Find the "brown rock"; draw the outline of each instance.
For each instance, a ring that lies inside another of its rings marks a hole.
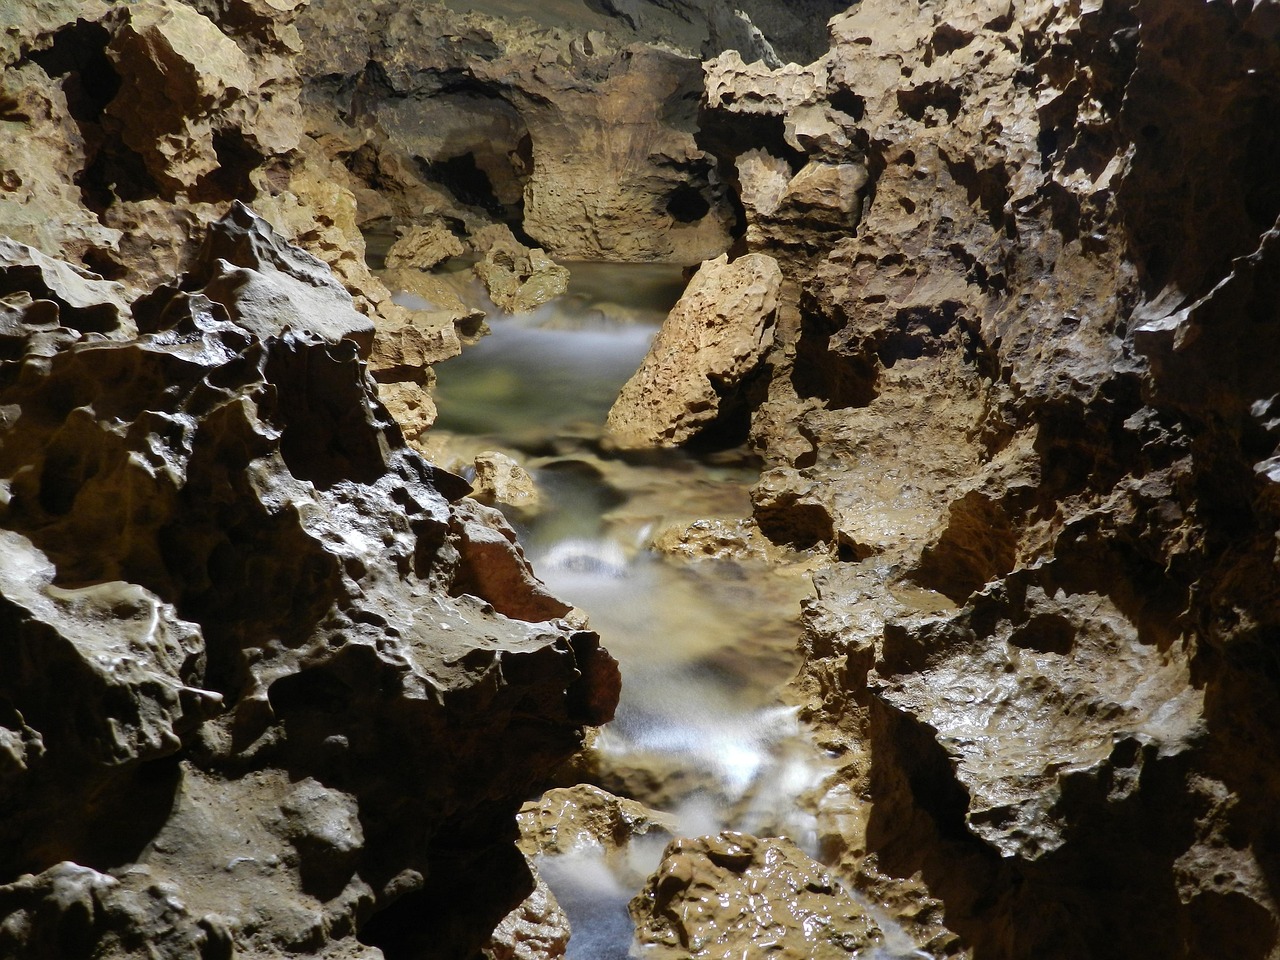
[[[483,253],[483,259],[475,265],[475,271],[484,283],[491,297],[500,308],[510,313],[526,312],[563,294],[568,289],[569,271],[551,260],[542,249],[527,247],[517,241],[508,227],[496,225],[477,232],[471,238],[473,246]]]
[[[474,461],[475,471],[475,497],[489,504],[497,503],[524,511],[536,511],[540,502],[540,495],[531,475],[514,459],[496,451],[487,451],[477,455]]]
[[[415,226],[397,238],[387,253],[386,266],[392,268],[407,266],[427,270],[449,258],[461,255],[466,249],[462,242],[442,223]]]
[[[827,872],[784,838],[761,839],[738,833],[722,833],[714,837],[676,840],[668,846],[660,867],[630,906],[640,942],[661,955],[707,958],[778,956],[822,960],[856,956],[878,940],[878,928]]]
[[[123,22],[106,50],[123,82],[107,111],[120,122],[122,139],[144,162],[148,172],[172,197],[221,166],[213,139],[218,118],[254,87],[255,75],[246,55],[211,20],[176,0],[148,0],[124,8]]]
[[[582,726],[608,720],[619,695],[617,667],[592,634],[549,618],[568,608],[539,591],[500,516],[481,517],[463,482],[412,453],[379,403],[352,339],[365,323],[323,264],[280,240],[243,206],[214,228],[193,273],[136,301],[137,335],[114,286],[10,244],[0,271],[5,294],[0,379],[0,683],[0,952],[13,956],[60,955],[72,940],[90,954],[129,956],[161,946],[181,955],[371,957],[403,926],[423,956],[471,954],[533,886],[526,863],[509,842],[519,801],[580,744]],[[494,607],[537,615],[536,624],[502,615]],[[444,918],[423,906],[448,903]],[[261,304],[245,291],[271,291]]]
[[[606,427],[609,438],[622,447],[675,446],[686,442],[731,413],[771,342],[781,273],[773,258],[753,253],[729,264],[727,255],[703,264],[659,332],[639,370],[623,388],[608,416]]]

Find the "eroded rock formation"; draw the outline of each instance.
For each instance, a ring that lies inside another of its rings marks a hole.
[[[321,262],[284,242],[245,207],[214,225],[190,272],[126,308],[119,287],[8,241],[0,251],[4,351],[0,363],[0,555],[0,702],[3,706],[0,952],[7,956],[278,956],[282,951],[321,956],[379,956],[378,948],[452,957],[473,950],[534,884],[514,846],[516,809],[543,776],[579,745],[582,725],[604,722],[618,697],[617,669],[596,638],[555,618],[568,610],[536,583],[500,514],[459,500],[469,487],[411,452],[381,405],[360,359],[373,328]]]
[[[754,495],[758,525],[776,541],[829,545],[840,561],[816,579],[799,682],[810,716],[848,757],[846,785],[872,805],[864,828],[850,821],[832,851],[876,898],[894,903],[930,948],[991,957],[1274,956],[1278,943],[1272,818],[1280,699],[1272,670],[1277,625],[1272,417],[1276,292],[1273,263],[1280,197],[1268,162],[1280,99],[1280,9],[1276,5],[865,1],[832,23],[832,51],[812,65],[771,70],[728,54],[707,64],[708,138],[743,199],[748,247],[777,257],[789,282],[768,364],[774,373],[752,433],[768,467]],[[734,141],[735,121],[763,135]]]
[[[676,840],[666,849],[662,863],[642,893],[630,904],[640,939],[654,955],[719,960],[759,956],[836,960],[861,955],[879,939],[879,931],[864,911],[822,868],[785,839],[762,839],[733,832],[691,840]]]
[[[832,4],[748,2],[461,3],[45,0],[0,7],[0,386],[0,806],[0,951],[16,955],[378,955],[470,952],[533,885],[511,843],[516,802],[617,698],[611,662],[535,580],[509,526],[407,448],[433,421],[430,365],[455,354],[480,320],[452,301],[406,311],[367,269],[361,226],[380,219],[405,230],[391,261],[409,291],[432,286],[420,269],[466,243],[480,250],[514,308],[545,298],[563,276],[532,253],[694,263],[733,250],[724,272],[762,265],[749,331],[726,365],[668,364],[695,377],[629,443],[684,443],[749,413],[751,443],[765,463],[748,525],[690,526],[672,552],[769,556],[757,539],[831,555],[808,604],[798,691],[806,718],[846,766],[818,806],[823,856],[936,954],[987,958],[1275,956],[1278,940],[1277,493],[1275,330],[1280,229],[1280,8],[1274,3],[863,0],[814,39]],[[564,920],[537,889],[488,945],[495,957],[563,950]],[[708,889],[738,892],[742,870],[723,864]],[[683,896],[667,870],[650,898]],[[723,290],[696,312],[725,320]],[[494,895],[458,906],[470,884]]]
[[[661,328],[639,370],[626,382],[609,414],[605,432],[621,447],[677,446],[713,429],[728,430],[727,424],[747,409],[749,388],[758,371],[773,332],[782,277],[776,261],[767,255],[751,254],[729,263],[727,254],[703,264]]]

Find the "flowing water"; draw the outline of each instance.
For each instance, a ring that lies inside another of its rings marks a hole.
[[[681,452],[619,456],[600,441],[605,416],[623,382],[638,366],[653,336],[684,286],[677,268],[658,265],[573,264],[569,294],[526,315],[504,315],[488,301],[477,283],[454,277],[468,302],[486,310],[490,332],[456,358],[436,366],[439,419],[430,436],[433,456],[458,470],[480,450],[506,451],[530,470],[543,498],[538,512],[507,511],[537,572],[554,593],[584,611],[622,667],[623,691],[616,718],[595,741],[600,785],[676,815],[679,835],[696,836],[728,828],[763,835],[785,835],[814,854],[815,821],[798,800],[830,773],[830,762],[802,731],[781,693],[796,668],[799,601],[811,591],[804,562],[777,564],[749,558],[689,558],[677,545],[694,521],[719,518],[730,529],[751,511],[747,492],[758,468],[742,450],[695,457]],[[635,842],[623,862],[591,848],[540,862],[540,869],[569,915],[574,931],[570,960],[626,958],[633,936],[625,905],[660,859],[662,842]],[[654,543],[677,544],[675,550],[654,550]]]

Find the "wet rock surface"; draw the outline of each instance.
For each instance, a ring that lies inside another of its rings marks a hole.
[[[162,948],[175,956],[380,955],[378,947],[444,957],[478,947],[494,924],[533,887],[513,843],[520,800],[580,743],[582,725],[606,721],[618,694],[616,667],[595,637],[554,618],[564,611],[533,578],[502,518],[457,503],[469,487],[408,450],[358,358],[373,329],[321,263],[285,243],[245,207],[213,227],[192,271],[123,310],[117,287],[10,243],[0,264],[6,312],[1,409],[0,643],[3,647],[4,755],[0,947],[6,955],[131,956]],[[475,884],[494,892],[483,904],[455,895]]]
[[[762,839],[732,832],[710,837],[677,840],[667,847],[660,867],[631,906],[640,942],[648,946],[654,956],[729,958],[776,956],[820,960],[859,956],[880,938],[875,924],[824,869],[783,838]]]
[[[766,400],[755,408],[752,437],[768,466],[752,496],[759,529],[781,543],[828,546],[837,562],[815,578],[798,687],[827,743],[844,753],[843,790],[870,804],[865,823],[850,815],[828,851],[931,950],[987,957],[1212,956],[1223,948],[1262,958],[1276,951],[1274,832],[1263,809],[1273,795],[1278,695],[1269,671],[1243,666],[1269,654],[1276,615],[1270,421],[1271,366],[1242,358],[1238,344],[1266,352],[1277,302],[1268,276],[1280,203],[1247,126],[1278,104],[1276,8],[1199,5],[918,3],[865,1],[831,23],[832,50],[809,67],[749,65],[730,53],[708,62],[705,137],[743,197],[747,249],[774,255],[785,274]],[[1192,140],[1239,157],[1239,177],[1225,178]],[[735,120],[773,139],[732,139]]]

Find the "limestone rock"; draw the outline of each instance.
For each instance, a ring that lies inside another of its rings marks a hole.
[[[1278,796],[1275,684],[1233,658],[1258,655],[1279,617],[1275,568],[1275,369],[1261,360],[1273,348],[1278,195],[1253,123],[1280,108],[1274,9],[1136,5],[865,0],[831,22],[832,49],[808,67],[751,65],[728,53],[707,64],[706,138],[744,203],[747,249],[776,257],[785,272],[766,384],[754,392],[751,438],[766,467],[752,497],[759,530],[778,541],[830,552],[805,615],[804,711],[846,755],[846,782],[831,790],[871,799],[869,815],[846,818],[835,854],[868,895],[895,910],[926,949],[1006,957],[1213,956],[1222,937],[1235,953],[1263,957],[1277,950],[1275,895],[1258,878],[1276,872],[1266,811]],[[1235,79],[1252,68],[1260,79],[1245,93]]]
[[[464,244],[443,224],[438,222],[423,226],[415,226],[400,236],[388,251],[385,265],[389,268],[408,266],[426,270],[451,257],[458,256],[465,252]]]
[[[0,236],[0,270],[4,279],[0,283],[0,297],[25,296],[28,302],[46,302],[54,308],[52,312],[64,325],[84,334],[101,334],[115,338],[126,338],[136,333],[123,287],[88,271],[48,257],[33,248]],[[20,330],[14,329],[12,335],[20,335]]]
[[[770,344],[782,277],[776,261],[767,255],[752,254],[730,263],[726,255],[702,265],[658,334],[639,370],[624,386],[608,417],[606,429],[611,439],[622,447],[673,446],[685,443],[730,414],[741,401],[743,391]]]
[[[303,13],[299,26],[307,42],[299,68],[317,81],[314,94],[327,97],[356,124],[385,129],[389,145],[427,180],[454,193],[460,202],[457,214],[471,232],[491,222],[516,224],[554,259],[661,260],[688,264],[716,256],[729,246],[733,215],[709,154],[698,146],[693,135],[701,66],[694,55],[642,40],[635,30],[576,4],[570,16],[583,18],[582,31],[530,21],[511,23],[470,9],[456,11],[444,4],[409,9],[385,0],[354,5],[347,0],[315,0]],[[667,27],[684,32],[691,22],[657,6],[649,11]],[[386,86],[364,80],[369,63],[377,64]],[[710,7],[696,12],[704,23]]]
[[[477,455],[474,461],[475,471],[475,497],[489,504],[497,503],[524,511],[535,511],[539,505],[540,495],[532,477],[519,463],[510,457],[495,451],[487,451]]]
[[[187,290],[198,289],[211,300],[224,306],[232,321],[260,339],[291,329],[310,332],[329,340],[352,339],[366,355],[372,346],[374,329],[371,320],[356,311],[351,295],[334,277],[322,261],[278,237],[265,221],[237,200],[226,217],[210,227],[196,263],[180,285]]]
[[[521,847],[528,856],[568,854],[583,846],[596,846],[608,854],[622,851],[632,839],[641,836],[673,837],[676,826],[674,817],[651,809],[636,801],[616,796],[589,784],[551,789],[535,801],[529,801],[522,807],[518,818],[521,832]]]
[[[354,339],[369,327],[322,263],[281,241],[244,207],[215,227],[192,273],[137,300],[130,320],[116,286],[9,244],[0,275],[5,291],[0,379],[0,692],[0,951],[8,955],[146,955],[375,957],[381,944],[412,942],[422,956],[470,955],[534,886],[514,843],[518,803],[581,743],[582,726],[607,721],[619,696],[618,668],[593,635],[554,618],[567,609],[537,585],[501,516],[466,500],[467,484],[411,452],[374,393]]]
[[[876,942],[879,932],[875,924],[826,871],[784,838],[760,839],[740,833],[722,833],[718,836],[678,840],[669,845],[658,869],[631,907],[639,940],[659,955],[701,958],[729,958],[777,956],[823,960],[858,956]]]
[[[568,919],[543,879],[538,876],[536,889],[515,909],[501,920],[483,949],[483,956],[488,960],[553,960],[565,956],[571,933]]]
[[[0,77],[0,128],[5,131],[6,146],[0,161],[0,231],[14,240],[44,250],[79,258],[116,249],[122,234],[103,224],[83,202],[83,193],[75,182],[87,166],[89,146],[72,117],[65,92],[34,62],[5,67]],[[32,6],[14,5],[14,11]]]
[[[243,51],[210,20],[178,0],[149,0],[124,8],[124,21],[106,50],[123,83],[107,112],[120,122],[123,141],[142,158],[148,171],[172,196],[220,167],[214,143],[214,127],[218,117],[254,86],[254,71]]]
[[[526,247],[515,239],[509,228],[501,224],[483,229],[472,236],[472,244],[484,257],[473,269],[485,284],[491,298],[498,306],[509,313],[527,312],[563,294],[568,289],[569,271],[551,260],[542,249]]]

